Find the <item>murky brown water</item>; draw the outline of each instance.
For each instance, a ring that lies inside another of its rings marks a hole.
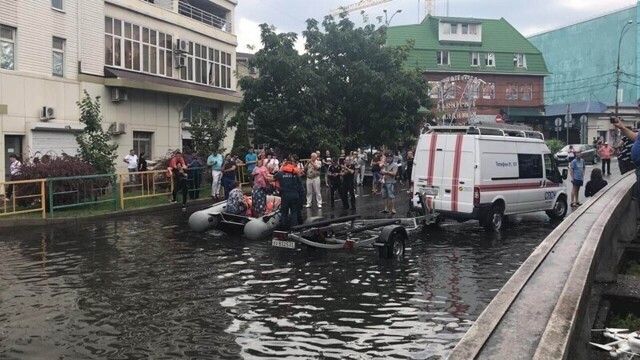
[[[198,358],[221,359],[254,358],[293,359],[436,359],[446,356],[503,284],[554,226],[542,215],[516,217],[502,234],[487,234],[475,224],[446,223],[443,229],[424,231],[412,237],[404,262],[381,261],[371,250],[331,253],[271,249],[266,242],[253,242],[215,232],[203,235],[190,233],[181,215],[166,214],[68,227],[24,228],[12,233],[6,230],[0,238],[0,358],[38,359],[43,358]]]

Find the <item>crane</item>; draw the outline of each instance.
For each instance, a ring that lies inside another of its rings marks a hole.
[[[385,3],[393,1],[391,0],[361,0],[359,2],[338,8],[331,11],[329,15],[336,16],[344,12],[348,13],[354,11]]]
[[[394,0],[360,0],[362,1],[345,6],[330,11],[330,15],[336,16],[344,12],[348,13],[354,11],[386,3],[393,1]],[[439,0],[425,0],[425,15],[436,15],[436,2]],[[449,12],[449,0],[444,0],[446,7],[446,11],[447,17]],[[419,5],[421,0],[418,0]],[[420,12],[418,9],[418,13]]]

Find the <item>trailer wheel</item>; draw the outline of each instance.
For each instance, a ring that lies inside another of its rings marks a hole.
[[[380,258],[385,259],[394,259],[403,257],[405,252],[405,246],[407,238],[406,230],[397,224],[384,227],[377,242],[384,245],[378,247],[378,253]]]
[[[505,222],[504,211],[501,206],[497,205],[493,205],[487,214],[483,222],[483,225],[486,231],[497,232],[501,230]]]

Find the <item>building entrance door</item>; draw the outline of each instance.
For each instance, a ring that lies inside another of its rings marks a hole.
[[[4,150],[5,168],[5,179],[8,179],[10,174],[9,167],[10,167],[9,156],[12,154],[16,154],[21,161],[24,162],[24,160],[22,157],[22,152],[23,136],[19,135],[5,135],[4,140],[5,146]]]

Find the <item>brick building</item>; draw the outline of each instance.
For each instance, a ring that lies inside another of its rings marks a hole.
[[[505,20],[443,17],[428,16],[420,24],[390,27],[388,31],[388,46],[401,46],[410,41],[414,41],[414,47],[405,66],[422,71],[428,84],[431,98],[437,108],[433,110],[439,123],[511,122],[526,123],[536,126],[541,120],[543,113],[544,78],[548,73],[541,52]]]

